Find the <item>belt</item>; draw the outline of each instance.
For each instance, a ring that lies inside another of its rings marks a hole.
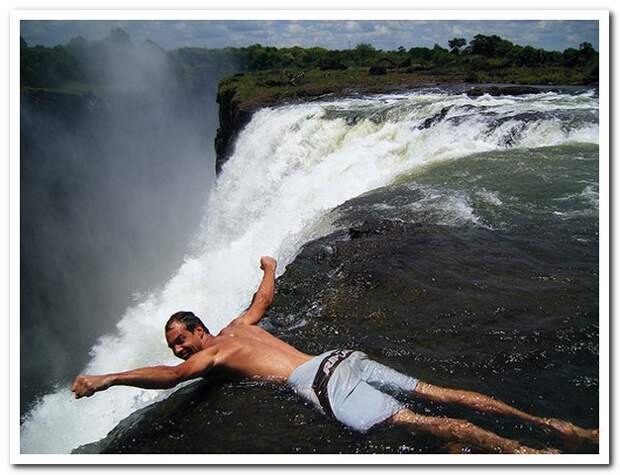
[[[337,350],[333,352],[322,361],[317,371],[312,387],[326,415],[331,418],[335,418],[328,396],[327,386],[330,379],[337,366],[354,352],[353,350]]]

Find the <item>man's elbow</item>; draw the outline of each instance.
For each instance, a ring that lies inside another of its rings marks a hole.
[[[161,389],[170,389],[175,387],[179,384],[187,379],[184,370],[180,367],[181,365],[176,367],[172,367],[169,369],[169,373],[163,382],[162,382],[165,387]]]

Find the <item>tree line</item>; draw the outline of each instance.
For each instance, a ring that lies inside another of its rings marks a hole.
[[[598,81],[598,53],[590,43],[584,42],[577,48],[568,48],[561,52],[517,45],[496,35],[476,35],[468,42],[463,38],[453,38],[447,41],[447,49],[436,43],[433,47],[399,47],[395,50],[380,50],[368,43],[361,43],[350,49],[332,50],[320,47],[304,48],[297,46],[280,48],[255,44],[247,47],[209,48],[187,47],[166,51],[150,40],[136,46],[127,33],[117,27],[107,37],[96,41],[87,41],[78,35],[66,44],[52,47],[30,46],[21,38],[21,85],[33,87],[53,87],[72,82],[91,84],[104,83],[111,73],[107,68],[106,56],[126,54],[131,48],[146,48],[152,54],[160,55],[180,80],[190,84],[199,82],[205,70],[226,74],[278,69],[297,70],[317,69],[326,70],[342,70],[350,68],[372,68],[376,71],[393,69],[408,72],[431,70],[487,71],[515,67],[537,68],[541,67],[579,68],[589,71],[589,80]]]

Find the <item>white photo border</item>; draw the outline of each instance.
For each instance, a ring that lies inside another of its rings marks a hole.
[[[156,464],[163,465],[230,464],[235,465],[258,464],[280,465],[305,464],[359,464],[368,465],[435,464],[448,465],[495,464],[578,465],[609,464],[610,460],[610,293],[610,156],[609,115],[610,111],[609,10],[402,10],[15,10],[10,12],[9,141],[10,158],[9,167],[9,224],[10,272],[9,276],[10,346],[10,407],[9,452],[11,464],[109,464],[113,465]],[[294,20],[597,20],[599,27],[599,134],[599,326],[599,396],[600,454],[522,455],[351,454],[331,455],[284,454],[280,455],[248,454],[218,454],[182,455],[172,454],[136,455],[20,454],[19,368],[20,274],[19,262],[20,248],[19,91],[19,41],[21,20]]]

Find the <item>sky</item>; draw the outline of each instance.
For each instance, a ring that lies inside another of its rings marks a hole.
[[[598,22],[589,20],[406,20],[399,21],[345,20],[330,21],[326,20],[203,20],[187,21],[171,20],[131,21],[53,20],[22,20],[20,33],[29,45],[53,46],[66,43],[72,38],[79,35],[88,40],[96,40],[107,36],[111,29],[119,27],[126,31],[135,43],[150,39],[167,50],[186,46],[216,48],[231,46],[241,47],[259,43],[265,46],[285,47],[290,46],[312,47],[317,46],[333,49],[347,49],[361,43],[369,43],[378,49],[394,50],[401,46],[407,49],[416,46],[431,47],[436,43],[446,48],[450,39],[457,37],[471,40],[475,34],[497,35],[519,45],[561,51],[569,47],[578,48],[581,43],[589,42],[598,50]]]

